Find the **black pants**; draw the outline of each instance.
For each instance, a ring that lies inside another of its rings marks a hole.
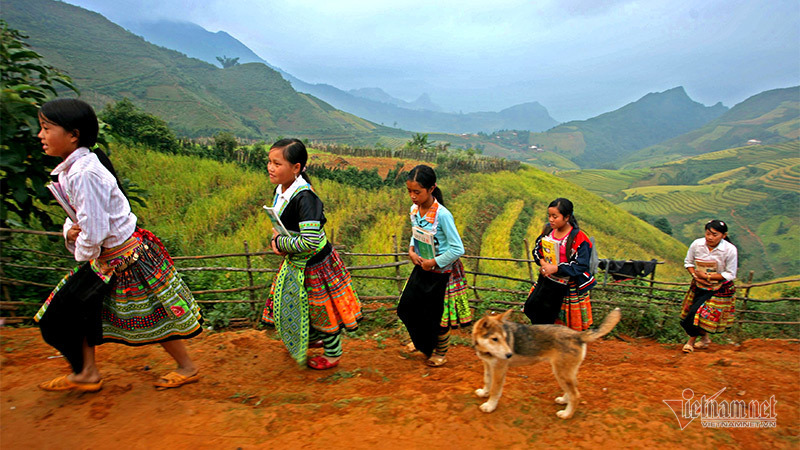
[[[51,300],[47,310],[39,321],[39,325],[42,336],[45,341],[63,354],[72,367],[73,372],[78,373],[82,371],[84,362],[82,350],[84,339],[91,347],[102,343],[102,331],[101,316],[103,301],[110,291],[112,285],[103,282],[94,272],[88,263],[84,263],[67,281]]]
[[[430,357],[437,345],[441,322],[444,309],[444,297],[450,277],[450,273],[440,273],[425,271],[420,266],[415,266],[401,296],[397,310],[398,317],[403,321],[416,348],[428,357]]]
[[[568,295],[569,291],[568,286],[553,281],[546,277],[540,275],[534,289],[528,297],[524,306],[524,313],[530,319],[533,324],[554,324],[559,315],[564,297]]]
[[[686,317],[679,322],[686,332],[691,337],[696,337],[701,335],[703,331],[700,327],[693,324],[695,315],[701,306],[714,295],[715,291],[698,288],[695,291],[695,297]]]

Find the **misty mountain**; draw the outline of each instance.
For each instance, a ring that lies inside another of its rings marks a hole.
[[[434,103],[427,94],[423,93],[414,102],[407,102],[392,96],[381,89],[377,88],[366,88],[352,89],[347,92],[357,97],[389,104],[408,109],[417,110],[425,110],[441,112],[442,108]]]
[[[659,93],[649,93],[638,100],[613,111],[585,120],[567,122],[545,132],[532,134],[529,142],[543,149],[567,157],[583,168],[618,164],[633,152],[670,139],[701,127],[725,113],[729,109],[720,103],[709,107],[694,101],[687,95],[683,87],[678,87]]]
[[[380,126],[336,109],[317,98],[296,92],[280,74],[261,63],[248,63],[224,69],[147,42],[94,12],[53,0],[0,0],[4,18],[10,26],[29,36],[28,43],[50,64],[68,73],[80,90],[82,97],[98,109],[125,96],[141,108],[162,118],[181,136],[210,136],[220,131],[229,131],[242,138],[268,139],[283,135],[298,136],[304,138],[373,143],[382,136],[400,136],[399,131]]]
[[[393,97],[378,88],[363,88],[348,92],[327,84],[313,84],[305,82],[263,60],[238,40],[223,32],[212,33],[197,25],[170,21],[159,21],[148,23],[127,23],[123,25],[155,44],[169,48],[218,66],[217,56],[239,57],[241,62],[261,62],[276,70],[299,92],[310,94],[341,110],[387,126],[420,132],[466,133],[489,132],[504,129],[515,129],[533,131],[543,131],[558,124],[540,104],[536,107],[520,105],[522,108],[512,107],[500,112],[482,112],[465,114],[445,113],[424,94],[413,102],[407,102]],[[531,113],[528,117],[521,117],[524,112]]]
[[[724,114],[701,128],[641,150],[631,155],[626,159],[627,167],[645,167],[690,156],[747,145],[751,139],[765,145],[772,145],[798,139],[798,117],[800,117],[800,86],[786,88],[770,90],[752,96],[733,107]]]

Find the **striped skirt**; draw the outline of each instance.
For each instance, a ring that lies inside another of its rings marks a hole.
[[[464,273],[464,266],[459,258],[452,265],[452,269],[450,273],[450,279],[447,286],[444,299],[444,310],[441,321],[440,326],[444,328],[452,327],[455,328],[469,325],[473,319],[472,311],[469,306],[467,291],[467,284]]]
[[[329,255],[319,262],[303,269],[303,284],[307,297],[310,321],[309,325],[318,331],[328,334],[338,333],[342,328],[353,330],[358,329],[358,323],[362,317],[361,304],[355,291],[352,287],[350,274],[336,250],[332,249]],[[263,321],[275,325],[276,292],[281,280],[276,276],[271,288],[262,317]],[[282,265],[286,264],[285,260]]]
[[[560,310],[553,324],[563,325],[577,331],[585,331],[592,325],[593,321],[589,290],[582,295],[578,294],[576,282],[570,280],[567,285],[568,287],[568,293],[562,298]],[[534,283],[529,293],[529,298],[536,288],[537,283]]]
[[[110,291],[103,300],[101,312],[102,342],[114,342],[134,346],[194,337],[202,331],[200,310],[188,288],[178,274],[169,255],[158,238],[145,229],[138,228],[125,243],[111,249],[104,249],[100,257],[89,264],[100,278],[111,276],[109,283]],[[51,300],[69,282],[75,271],[71,271],[59,284],[50,295],[37,316],[44,315]]]
[[[692,324],[710,333],[721,333],[734,324],[735,314],[735,287],[733,281],[729,281],[722,284],[719,289],[714,292],[713,296],[702,304],[694,315],[693,323]],[[695,281],[693,280],[691,285],[685,296],[682,306],[681,319],[685,319],[689,314],[694,301],[697,288]]]

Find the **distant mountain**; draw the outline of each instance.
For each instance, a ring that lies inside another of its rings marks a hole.
[[[638,100],[619,109],[587,120],[567,122],[545,132],[530,135],[530,144],[536,145],[538,149],[552,152],[567,158],[584,168],[618,164],[635,151],[659,143],[701,127],[725,113],[728,109],[720,103],[710,107],[705,106],[690,99],[682,86],[659,93],[650,93]]]
[[[242,64],[252,62],[267,63],[246,46],[223,30],[213,33],[194,23],[167,21],[162,21],[152,22],[120,22],[119,24],[133,33],[144,37],[151,43],[170,49],[179,51],[191,57],[219,66],[218,57],[239,58],[238,62]]]
[[[69,73],[80,90],[83,98],[99,108],[110,102],[127,97],[140,107],[165,119],[179,134],[189,136],[210,136],[219,131],[230,131],[243,138],[267,139],[279,136],[298,136],[303,138],[375,143],[380,136],[399,136],[402,132],[378,125],[338,110],[317,98],[296,92],[280,74],[261,63],[250,63],[223,69],[147,42],[94,12],[53,0],[0,0],[4,18],[12,28],[18,29],[29,36],[28,42],[49,63]]]
[[[379,88],[360,88],[347,91],[354,96],[366,99],[389,104],[408,109],[417,110],[442,111],[441,107],[432,102],[428,94],[423,94],[411,103],[394,97]]]
[[[750,141],[765,145],[782,143],[800,138],[800,85],[788,88],[776,89],[757,94],[736,105],[724,114],[701,128],[635,152],[627,157],[625,166],[630,168],[651,166],[686,157],[745,145]]]
[[[218,66],[217,56],[239,57],[241,62],[261,62],[275,69],[299,92],[310,94],[341,110],[380,124],[420,132],[468,133],[491,132],[504,129],[515,129],[531,131],[542,131],[559,124],[549,114],[546,109],[537,103],[520,105],[500,112],[485,112],[464,114],[446,113],[431,101],[427,94],[423,94],[412,103],[395,98],[378,88],[365,88],[353,90],[348,92],[326,84],[309,84],[263,60],[238,40],[223,32],[212,33],[197,25],[170,21],[159,21],[150,23],[123,23],[132,31],[140,34],[151,42],[186,54]]]

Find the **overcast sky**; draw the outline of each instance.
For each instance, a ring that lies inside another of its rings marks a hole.
[[[286,0],[66,0],[70,3],[98,12],[115,22],[168,19],[193,22],[211,31],[225,31],[249,47],[263,59],[308,83],[328,83],[344,90],[365,87],[379,87],[394,96],[409,101],[427,92],[434,102],[451,111],[497,110],[528,101],[540,101],[558,121],[588,118],[618,108],[647,94],[683,85],[691,98],[708,106],[720,101],[728,107],[764,90],[800,85],[800,1],[658,0]]]

